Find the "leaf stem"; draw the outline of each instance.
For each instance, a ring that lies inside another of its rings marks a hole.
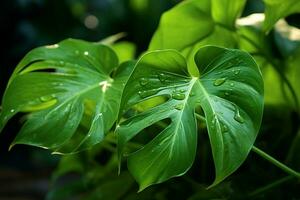
[[[276,166],[287,173],[297,178],[300,178],[300,173],[290,168],[284,164],[274,158],[268,154],[258,148],[254,146],[252,147],[252,151],[256,153],[260,156]],[[196,113],[196,115],[195,113],[197,119],[204,122],[206,121],[204,117]]]
[[[284,171],[289,174],[297,178],[300,178],[300,173],[290,168],[284,164],[280,162],[263,151],[258,148],[254,146],[253,145],[252,150],[253,152],[257,153],[257,154],[265,159],[276,166]]]

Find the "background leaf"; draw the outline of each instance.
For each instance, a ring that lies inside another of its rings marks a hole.
[[[192,76],[187,72],[188,67],[183,56],[175,50],[154,51],[146,54],[139,60],[124,90],[120,109],[124,113],[137,103],[159,96],[165,96],[167,100],[120,123],[117,128],[119,157],[121,157],[126,143],[147,127],[165,119],[171,119],[170,123],[147,144],[142,148],[128,156],[128,168],[140,185],[141,190],[150,185],[162,182],[172,177],[184,174],[191,166],[195,156],[197,137],[197,130],[194,111],[197,107],[201,106],[205,114],[216,171],[214,186],[236,170],[246,158],[255,140],[261,121],[263,106],[263,84],[260,72],[254,60],[247,54],[238,50],[231,50],[212,46],[200,48],[194,59],[201,75],[197,77]]]
[[[269,35],[267,35],[262,31],[260,27],[242,26],[238,28],[239,40],[239,48],[248,52],[253,56],[260,67],[264,79],[265,99],[265,103],[269,105],[283,105],[299,111],[299,95],[297,89],[297,84],[295,84],[295,78],[293,74],[300,68],[297,66],[299,51],[299,40],[292,41],[288,39],[289,38],[276,30]],[[295,33],[291,34],[291,32],[295,30],[285,24],[284,23],[286,35],[296,35]]]
[[[216,45],[231,48],[236,47],[237,36],[235,32],[235,20],[241,12],[245,4],[245,0],[230,1],[214,0],[213,1],[207,0],[189,0],[181,3],[162,15],[159,26],[150,43],[149,50],[172,48],[181,52],[187,58],[190,65],[194,64],[193,60],[195,54],[199,48],[205,45]]]
[[[291,14],[296,13],[300,13],[300,2],[297,0],[289,0],[282,2],[284,1],[278,0],[264,0],[265,6],[265,18],[264,25],[263,27],[265,32],[266,32],[270,31],[276,22],[281,18],[283,18]]]

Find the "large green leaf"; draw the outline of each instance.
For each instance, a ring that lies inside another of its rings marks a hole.
[[[67,39],[57,44],[43,47],[36,48],[27,54],[19,64],[13,74],[8,85],[2,100],[2,105],[3,109],[0,116],[0,131],[10,118],[19,112],[30,112],[25,123],[12,144],[27,144],[51,149],[55,151],[71,152],[85,149],[99,142],[103,139],[105,133],[111,128],[117,117],[122,91],[133,63],[126,63],[118,68],[118,59],[114,52],[106,46],[72,39]],[[86,121],[90,128],[88,132],[77,131],[82,120]]]
[[[264,27],[264,31],[270,31],[276,22],[281,18],[283,18],[291,14],[296,13],[300,13],[300,1],[298,0],[287,0],[283,2],[282,0],[264,0],[265,6],[265,16]]]
[[[215,45],[227,47],[235,47],[236,45],[237,36],[235,32],[235,21],[241,12],[246,1],[244,0],[200,0],[187,0],[177,5],[169,11],[164,13],[160,21],[159,26],[152,39],[149,48],[150,50],[163,49],[169,48],[179,50],[184,56],[188,58],[189,63],[193,63],[193,59],[195,54],[199,48],[205,45]]]
[[[170,178],[184,174],[191,166],[195,157],[197,141],[197,130],[195,114],[195,108],[201,106],[204,111],[216,170],[216,176],[213,185],[217,184],[237,169],[246,158],[254,142],[260,126],[263,107],[263,81],[258,67],[253,59],[245,52],[211,46],[200,48],[195,57],[195,61],[201,77],[192,76],[188,72],[188,67],[184,58],[177,50],[159,50],[147,53],[138,61],[124,91],[120,108],[124,113],[138,103],[160,96],[166,97],[167,101],[139,113],[120,123],[117,127],[119,157],[123,156],[124,145],[144,129],[164,119],[171,119],[170,123],[148,143],[142,148],[128,156],[128,168],[140,185],[140,190],[150,185],[162,182]]]

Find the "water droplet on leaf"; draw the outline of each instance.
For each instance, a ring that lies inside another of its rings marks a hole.
[[[182,110],[184,108],[184,104],[177,104],[176,106],[175,104],[175,109],[180,110]]]
[[[11,114],[12,113],[16,111],[13,109],[10,110]]]
[[[239,109],[236,105],[235,107],[235,111],[234,118],[237,122],[242,123],[244,123],[245,120],[244,119],[240,114]]]
[[[141,78],[139,82],[141,86],[144,86],[148,84],[149,82],[150,81],[146,78]]]
[[[217,118],[215,114],[214,113],[213,118],[211,122],[213,124],[215,124],[217,120]]]
[[[139,91],[138,93],[141,98],[145,98],[155,94],[158,93],[158,90],[154,89],[150,90]]]
[[[65,64],[65,62],[63,61],[59,61],[59,64],[62,66],[66,65]]]
[[[176,92],[172,94],[172,98],[177,100],[181,100],[185,99],[185,94],[181,93],[178,93]]]
[[[167,77],[164,73],[160,73],[158,76],[158,77],[161,82],[165,82],[167,78]]]
[[[223,84],[226,80],[226,78],[218,78],[220,79],[216,79],[213,84],[215,86],[219,86]]]
[[[237,75],[240,73],[240,69],[236,69],[235,71],[234,69],[234,74]]]
[[[46,102],[52,100],[54,97],[54,95],[48,95],[40,97],[40,99],[42,102]]]
[[[194,92],[190,92],[189,96],[191,97],[196,95],[195,94]]]
[[[221,129],[221,130],[223,133],[228,132],[228,126],[224,124],[222,124]]]

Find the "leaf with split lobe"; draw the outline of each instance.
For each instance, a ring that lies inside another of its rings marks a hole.
[[[189,74],[188,67],[184,58],[177,50],[161,50],[150,52],[140,58],[124,89],[120,109],[124,113],[136,104],[158,96],[165,96],[167,101],[141,112],[118,124],[116,131],[118,135],[118,149],[119,159],[123,156],[124,148],[129,141],[144,129],[164,119],[170,119],[170,123],[148,143],[135,152],[128,155],[128,168],[140,185],[140,191],[150,185],[160,183],[174,177],[182,175],[192,166],[195,157],[197,142],[197,129],[195,115],[195,108],[201,106],[205,114],[216,171],[216,177],[213,185],[217,184],[237,169],[246,158],[255,140],[261,121],[263,106],[263,84],[261,75],[257,65],[250,55],[242,51],[222,48],[213,46],[207,46],[200,49],[195,56],[195,62],[200,73],[200,77],[196,77]]]
[[[9,119],[19,112],[29,112],[27,119],[14,141],[12,145],[17,144],[27,144],[47,148],[57,152],[68,153],[82,150],[90,147],[100,142],[103,138],[105,133],[111,128],[117,117],[122,90],[133,66],[132,62],[125,63],[119,67],[117,56],[109,47],[99,44],[72,39],[68,39],[56,44],[37,48],[28,53],[21,61],[15,70],[9,82],[2,100],[2,105],[3,109],[0,116],[0,129],[2,129]],[[90,128],[88,132],[83,135],[78,129],[83,119],[85,119]]]

